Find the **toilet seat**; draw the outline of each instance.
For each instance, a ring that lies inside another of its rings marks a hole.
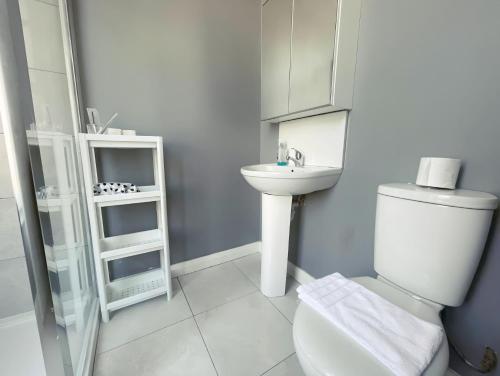
[[[379,376],[393,376],[390,370],[376,360],[371,354],[302,301],[296,311],[294,320],[293,333],[294,342],[298,358],[307,376],[322,376],[326,375],[345,376],[358,376],[362,375]],[[442,326],[438,308],[415,298],[381,280],[368,277],[360,277],[353,280],[384,298],[422,319]],[[443,376],[448,368],[448,344],[445,338],[436,354],[422,376]]]

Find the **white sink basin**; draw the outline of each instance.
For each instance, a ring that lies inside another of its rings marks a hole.
[[[299,195],[329,188],[335,185],[342,171],[341,168],[310,166],[299,167],[285,166],[279,166],[275,164],[261,164],[246,166],[241,168],[241,173],[249,184],[254,188],[263,193],[274,195]]]

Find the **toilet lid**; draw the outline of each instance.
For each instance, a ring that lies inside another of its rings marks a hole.
[[[301,362],[306,362],[309,368],[314,370],[316,375],[332,375],[355,376],[359,375],[382,376],[393,376],[390,370],[383,365],[355,341],[346,335],[321,315],[302,302],[297,309],[294,320],[293,336],[297,354]],[[438,309],[414,298],[380,280],[369,277],[353,278],[353,280],[418,317],[422,319],[442,326]],[[444,340],[431,363],[423,374],[423,376],[443,375],[448,367],[448,342]]]
[[[434,204],[471,209],[493,210],[497,208],[498,202],[498,198],[492,194],[483,192],[460,189],[442,189],[423,187],[413,184],[408,184],[395,183],[391,184],[383,184],[378,187],[378,194],[415,201]]]

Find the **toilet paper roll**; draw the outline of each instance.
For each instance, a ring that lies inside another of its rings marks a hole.
[[[461,159],[443,158],[433,158],[427,157],[425,158],[421,158],[417,177],[416,184],[421,186],[450,189],[455,189],[456,183],[460,169],[461,163]]]

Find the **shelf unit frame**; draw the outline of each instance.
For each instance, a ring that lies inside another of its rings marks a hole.
[[[88,209],[90,220],[90,226],[102,319],[105,322],[109,322],[109,312],[165,294],[169,301],[172,297],[172,288],[168,231],[166,193],[164,174],[163,143],[162,137],[147,136],[101,135],[80,133],[79,137]],[[95,154],[96,148],[119,149],[151,149],[153,157],[154,185],[138,187],[139,192],[111,195],[94,195],[93,190],[94,184],[98,183],[98,173]],[[105,237],[102,216],[102,208],[106,207],[141,203],[156,202],[157,228],[150,230],[109,237]],[[118,259],[156,251],[160,252],[161,268],[140,273],[110,281],[108,266],[108,262]]]

